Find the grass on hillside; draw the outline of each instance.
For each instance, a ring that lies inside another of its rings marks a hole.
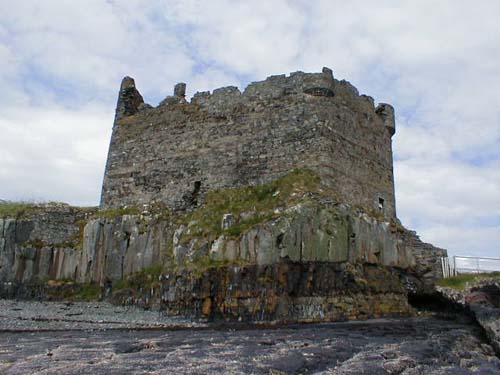
[[[500,272],[492,272],[490,273],[462,274],[454,277],[446,278],[442,279],[437,282],[437,285],[443,287],[447,287],[459,290],[463,290],[468,284],[472,284],[479,280],[488,278],[489,279],[496,279],[500,280]]]
[[[98,285],[90,283],[85,283],[87,284],[82,284],[81,286],[73,297],[75,301],[96,301],[101,299],[102,297],[101,293],[102,293],[101,287]]]
[[[156,265],[151,267],[143,269],[139,271],[129,275],[118,281],[113,285],[113,293],[116,293],[126,291],[130,291],[134,292],[140,289],[147,290],[151,289],[155,287],[160,287],[159,278],[163,272],[163,265]]]
[[[46,291],[48,296],[56,300],[71,301],[97,301],[102,299],[102,290],[99,285],[92,283],[77,284],[73,279],[59,279],[57,280],[50,280],[46,281],[47,287]]]
[[[37,205],[33,203],[23,202],[16,202],[2,201],[0,204],[0,218],[22,218],[27,217],[34,213],[37,209]]]
[[[311,192],[317,192],[320,184],[320,179],[318,175],[308,169],[297,169],[283,177],[267,184],[230,189],[220,189],[208,191],[202,206],[187,217],[187,222],[196,222],[195,228],[191,229],[192,234],[196,236],[225,234],[231,237],[237,237],[246,230],[257,224],[271,219],[276,208],[289,205],[303,198],[304,193]],[[224,214],[232,213],[236,219],[236,224],[224,231],[221,228],[221,220]],[[240,219],[241,213],[249,213],[248,219]]]

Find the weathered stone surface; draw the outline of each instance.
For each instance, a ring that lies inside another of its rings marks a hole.
[[[399,234],[401,239],[405,246],[407,252],[412,255],[414,261],[406,273],[406,279],[407,289],[411,292],[417,294],[435,294],[434,283],[443,277],[442,270],[441,258],[447,256],[447,251],[436,247],[431,244],[422,242],[414,231],[403,230]]]
[[[492,375],[500,373],[500,360],[496,358],[490,346],[485,344],[474,327],[461,323],[426,318],[422,319],[390,319],[344,323],[295,325],[270,328],[246,327],[242,329],[227,329],[151,330],[120,330],[52,331],[24,333],[12,332],[0,332],[0,372],[5,375],[48,374],[80,375],[85,374],[187,374],[194,375],[217,374],[250,374],[381,375],[457,375]],[[83,311],[86,319],[97,322],[101,317],[96,313],[88,317],[92,311]],[[147,324],[156,320],[152,314],[139,318],[139,322]],[[105,326],[112,317],[105,316],[104,321],[96,326]],[[133,316],[137,316],[138,311],[129,311]],[[128,317],[121,312],[120,317]]]
[[[84,229],[84,238],[83,245],[78,262],[79,267],[76,271],[76,281],[81,282],[94,282],[103,285],[107,280],[114,281],[120,280],[125,276],[149,267],[163,264],[167,261],[166,256],[167,243],[175,241],[174,232],[168,221],[154,221],[150,223],[146,223],[144,218],[134,215],[119,216],[112,220],[102,218],[94,219],[88,222]]]
[[[136,290],[133,297],[121,294],[117,299],[120,303],[147,305],[163,300],[163,308],[171,313],[190,315],[199,318],[222,318],[252,320],[326,320],[355,319],[395,314],[407,314],[409,310],[400,275],[417,268],[414,250],[418,240],[415,236],[410,243],[403,234],[412,236],[388,222],[383,222],[347,206],[306,194],[308,199],[286,208],[280,208],[276,217],[255,224],[238,235],[229,234],[237,222],[233,214],[222,214],[219,223],[224,223],[223,235],[197,235],[197,222],[182,223],[182,214],[167,217],[157,216],[153,213],[90,218],[82,229],[75,228],[75,221],[68,218],[69,208],[38,218],[0,221],[2,232],[0,237],[2,268],[14,272],[2,274],[3,295],[25,297],[50,293],[44,287],[35,285],[31,292],[25,287],[19,287],[18,294],[10,283],[35,284],[47,279],[73,279],[80,283],[95,283],[107,288],[130,275],[152,267],[163,266],[164,281],[160,291]],[[52,235],[65,246],[53,244],[33,249],[30,240],[38,244],[38,235],[51,236],[39,225],[60,230]],[[420,259],[436,255],[425,245],[419,254]],[[380,287],[378,278],[391,287]]]
[[[185,272],[164,279],[162,291],[162,308],[170,315],[179,315],[212,320],[217,319],[241,321],[332,321],[362,319],[393,315],[402,316],[410,313],[404,289],[399,279],[399,274],[388,268],[374,265],[354,266],[347,263],[319,262],[293,262],[284,260],[270,265],[229,266],[210,268],[201,273]]]
[[[78,260],[77,254],[81,239],[84,222],[96,209],[85,209],[72,207],[62,204],[49,204],[36,207],[36,212],[30,217],[0,219],[0,282],[34,283],[49,279],[64,278],[74,278]]]
[[[118,98],[115,119],[115,121],[125,117],[133,115],[139,111],[139,109],[144,102],[141,95],[135,86],[135,81],[130,77],[124,77],[121,84],[119,93]]]
[[[137,112],[133,110],[124,111],[119,104],[108,157],[101,202],[103,208],[148,204],[153,201],[162,201],[173,209],[193,208],[202,203],[204,194],[210,189],[257,185],[277,179],[295,168],[306,167],[316,171],[326,183],[339,192],[344,202],[377,211],[387,218],[395,218],[391,139],[394,129],[394,113],[392,107],[384,104],[375,109],[372,101],[360,96],[356,89],[347,82],[335,80],[329,68],[320,73],[295,72],[288,75],[271,76],[264,81],[251,83],[242,93],[235,87],[219,88],[210,93],[197,93],[188,104],[183,98],[184,86],[176,86],[175,95],[168,98],[156,108]],[[119,103],[140,102],[136,94],[132,99],[120,99]],[[119,98],[124,96],[122,87]]]
[[[235,218],[233,214],[224,214],[222,218],[221,228],[222,230],[226,230],[233,226],[235,222]]]
[[[255,226],[235,239],[222,236],[213,241],[210,254],[214,260],[232,260],[236,259],[261,265],[272,264],[283,258],[288,258],[293,261],[311,261],[369,263],[380,264],[405,268],[415,264],[413,254],[388,222],[380,222],[363,213],[357,214],[344,205],[328,203],[313,203],[309,202],[291,207],[284,211],[281,217]]]
[[[463,289],[458,290],[452,288],[438,287],[438,292],[451,303],[461,306],[473,315],[477,322],[483,329],[486,336],[497,354],[500,355],[500,281],[486,277],[477,280],[469,284]]]
[[[395,135],[395,121],[394,108],[389,104],[384,103],[380,103],[375,110],[375,111],[378,115],[382,117],[384,124],[384,125],[391,135]]]
[[[179,83],[175,85],[174,90],[174,95],[178,97],[185,97],[186,91],[186,84],[184,83]]]

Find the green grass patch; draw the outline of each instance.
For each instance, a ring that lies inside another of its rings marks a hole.
[[[235,238],[240,236],[240,235],[248,230],[253,227],[261,223],[263,223],[273,218],[274,217],[273,213],[267,213],[265,214],[259,214],[246,220],[241,220],[236,224],[227,229],[222,231],[222,233],[229,237]]]
[[[46,290],[47,294],[51,299],[61,301],[96,301],[102,299],[102,290],[100,286],[96,284],[90,283],[79,284],[71,279],[59,279],[55,280],[50,280],[46,281],[47,288]]]
[[[303,199],[306,193],[318,193],[320,189],[320,177],[315,173],[306,169],[297,169],[283,177],[267,184],[230,189],[220,189],[208,191],[202,206],[182,219],[186,223],[192,222],[196,224],[189,229],[193,236],[183,236],[183,242],[188,242],[193,237],[225,234],[230,237],[236,237],[253,226],[271,219],[274,215],[274,210],[279,207],[287,207]],[[236,220],[235,225],[226,230],[222,230],[221,223],[223,215],[229,213],[233,214]],[[240,220],[241,213],[246,213],[248,217]]]
[[[211,257],[207,255],[196,260],[196,261],[187,263],[173,268],[172,271],[178,274],[184,271],[188,271],[192,278],[198,278],[202,276],[205,272],[213,268],[227,267],[232,266],[245,267],[249,263],[241,259],[239,259],[232,261],[226,259],[218,260],[210,258]]]
[[[473,284],[478,281],[482,279],[495,279],[500,280],[500,272],[492,272],[490,273],[463,274],[454,277],[446,278],[439,280],[436,284],[442,287],[447,287],[459,290],[463,290],[468,285]]]
[[[156,265],[151,267],[143,269],[139,271],[127,276],[121,280],[117,281],[113,286],[113,294],[118,293],[129,290],[133,292],[141,289],[143,290],[147,290],[155,287],[159,287],[160,285],[159,279],[163,272],[163,265]]]
[[[95,284],[91,284],[89,283],[87,284],[82,284],[74,296],[74,300],[79,301],[93,301],[100,300],[101,298],[101,291],[102,293],[101,287]]]
[[[37,204],[25,202],[0,202],[0,218],[13,218],[17,219],[30,217],[37,212],[38,208]]]

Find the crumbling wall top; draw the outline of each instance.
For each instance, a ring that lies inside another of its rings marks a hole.
[[[355,101],[365,104],[371,110],[375,111],[373,98],[366,95],[360,95],[357,89],[346,80],[336,80],[331,69],[324,67],[320,73],[307,73],[300,71],[293,72],[288,75],[272,75],[261,81],[251,82],[242,92],[235,86],[230,86],[218,88],[212,91],[196,92],[189,102],[185,99],[186,93],[186,83],[180,83],[174,86],[174,96],[168,96],[159,103],[158,107],[166,107],[173,110],[177,108],[176,104],[192,104],[211,109],[214,112],[219,112],[241,103],[250,103],[254,101],[265,101],[282,98],[292,95],[305,95],[329,97],[338,96],[344,104]],[[129,100],[122,100],[119,104],[124,103],[125,108],[120,107],[116,110],[121,114],[116,118],[120,119],[125,116],[134,114],[138,111],[153,108],[148,105],[140,105],[142,98],[136,89],[132,79],[126,77],[119,97]],[[390,116],[386,116],[386,120],[390,121]]]
[[[134,79],[127,76],[123,78],[121,85],[118,98],[116,111],[115,120],[118,120],[124,117],[132,115],[138,112],[139,108],[144,101],[142,96],[136,88]]]

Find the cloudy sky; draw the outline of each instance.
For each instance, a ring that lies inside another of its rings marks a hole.
[[[132,76],[147,102],[154,105],[171,93],[174,83],[188,82],[188,94],[232,84],[241,87],[270,75],[300,70],[318,72],[324,65],[332,68],[337,79],[348,79],[363,93],[373,96],[375,101],[393,103],[397,112],[397,133],[393,139],[398,216],[406,226],[417,230],[423,239],[458,254],[500,256],[500,2],[496,0],[387,1],[283,0],[246,1],[230,0],[193,1],[99,0],[0,0],[0,199],[19,200],[64,201],[79,205],[97,205],[119,83],[124,75]]]

